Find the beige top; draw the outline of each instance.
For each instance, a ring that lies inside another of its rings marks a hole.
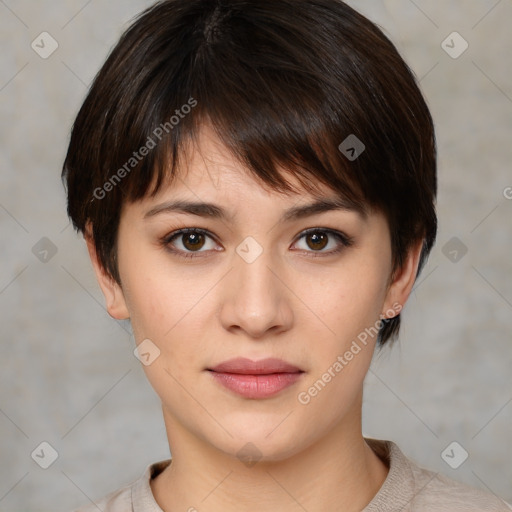
[[[473,488],[433,472],[420,468],[403,454],[396,444],[390,441],[383,441],[365,438],[367,442],[375,452],[389,467],[387,478],[377,494],[362,512],[510,512],[512,507],[491,493]],[[142,477],[133,483],[114,492],[97,502],[76,510],[75,512],[97,512],[98,508],[104,512],[163,512],[155,500],[150,487],[150,480],[159,474],[170,464],[172,460],[166,460],[148,466]]]

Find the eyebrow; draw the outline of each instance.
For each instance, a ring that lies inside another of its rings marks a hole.
[[[332,211],[342,211],[357,212],[364,220],[367,216],[367,212],[361,206],[342,198],[323,198],[309,204],[293,207],[285,211],[280,220],[282,222],[289,222],[302,219],[311,216]],[[145,213],[144,219],[148,219],[161,214],[176,213],[181,213],[232,221],[234,216],[221,207],[212,203],[187,201],[183,200],[176,200],[163,203],[156,206]]]

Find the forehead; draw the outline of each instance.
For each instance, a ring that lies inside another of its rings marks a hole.
[[[250,186],[253,192],[270,194],[275,192],[270,186],[257,178],[222,142],[210,124],[203,124],[193,139],[184,144],[180,157],[180,163],[177,169],[178,178],[173,184],[175,189],[189,185],[194,185],[204,187],[213,187],[220,190],[229,188]],[[286,179],[299,195],[306,192],[295,177],[289,173]],[[323,194],[329,189],[324,186],[317,191]],[[282,170],[282,175],[286,172]]]
[[[362,207],[312,176],[306,187],[291,170],[277,167],[280,174],[292,190],[276,190],[260,178],[247,166],[240,162],[220,140],[212,129],[205,127],[195,139],[182,148],[176,174],[162,184],[155,195],[147,195],[133,203],[124,203],[121,221],[123,226],[144,224],[150,226],[165,226],[170,218],[184,215],[197,219],[219,220],[225,225],[238,229],[267,230],[266,226],[289,225],[328,212],[342,214],[344,226],[363,227],[365,231],[381,227],[382,214],[366,204]]]
[[[172,216],[184,214],[209,219],[219,219],[225,224],[249,223],[256,228],[260,223],[289,223],[331,211],[344,212],[347,220],[351,219],[355,222],[368,221],[373,212],[369,205],[358,202],[328,186],[312,174],[301,173],[299,179],[293,169],[286,169],[278,165],[274,171],[285,184],[284,188],[279,184],[275,187],[264,180],[259,174],[239,160],[221,140],[210,125],[204,124],[181,146],[178,160],[167,164],[170,168],[156,193],[146,195],[137,200],[125,202],[122,206],[122,219],[137,222],[141,218],[148,222],[157,219],[163,223]]]
[[[175,169],[175,175],[166,180],[150,202],[158,201],[169,196],[187,197],[198,199],[209,197],[223,198],[230,202],[242,197],[255,199],[272,197],[279,202],[302,202],[321,199],[342,204],[348,209],[356,210],[363,214],[362,210],[346,198],[342,198],[336,190],[317,179],[312,175],[308,178],[300,178],[308,180],[306,187],[293,172],[277,165],[277,170],[288,186],[289,190],[282,190],[279,186],[273,187],[258,176],[235,156],[223,143],[209,124],[203,124],[194,139],[184,143],[180,156],[179,164]]]

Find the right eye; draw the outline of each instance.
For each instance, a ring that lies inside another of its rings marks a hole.
[[[204,253],[210,250],[219,251],[215,249],[216,244],[211,234],[205,230],[198,228],[186,228],[170,233],[169,235],[165,236],[162,242],[171,253],[176,255],[179,257],[191,258],[203,256],[197,256],[193,253]],[[205,250],[201,250],[206,246],[208,246],[208,240],[210,240],[210,247]]]

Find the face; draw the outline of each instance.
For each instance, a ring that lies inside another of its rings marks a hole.
[[[303,208],[321,199],[337,200],[335,192],[320,187],[318,197],[305,192],[282,194],[267,190],[247,173],[208,130],[204,129],[198,146],[189,152],[186,170],[172,186],[162,188],[156,196],[126,205],[122,213],[118,237],[119,286],[96,267],[110,314],[117,318],[129,317],[147,377],[161,399],[168,432],[182,433],[234,456],[248,443],[254,445],[259,455],[272,461],[291,456],[334,432],[348,431],[357,427],[363,380],[370,364],[381,317],[397,315],[413,284],[417,257],[412,259],[390,284],[391,254],[389,230],[385,218],[376,211],[365,217],[356,211],[339,208],[309,214]],[[204,204],[188,208],[184,202]]]

